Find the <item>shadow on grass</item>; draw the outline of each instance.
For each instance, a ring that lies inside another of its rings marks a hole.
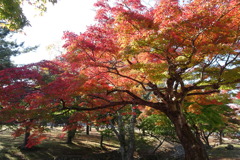
[[[211,160],[229,159],[236,160],[240,160],[240,145],[233,144],[234,148],[233,150],[228,150],[225,148],[227,145],[226,143],[225,145],[221,145],[216,147],[209,150],[208,149],[209,156]]]
[[[23,137],[13,139],[9,133],[4,134],[0,134],[0,160],[120,160],[121,154],[115,150],[118,148],[118,144],[116,144],[114,138],[108,141],[104,141],[104,145],[108,150],[106,151],[101,149],[99,143],[99,136],[85,136],[81,135],[75,139],[73,144],[68,144],[64,143],[65,139],[53,138],[51,140],[45,141],[41,144],[29,150],[19,149],[23,141]],[[240,160],[240,145],[234,144],[234,150],[227,150],[225,147],[228,145],[222,145],[209,150],[209,153],[211,160],[223,160],[224,158],[228,160]],[[150,155],[143,154],[139,154],[141,160],[164,160],[169,159],[169,155],[171,155],[173,151],[165,152],[159,152],[155,154]],[[141,143],[137,140],[139,146],[138,147],[140,153],[144,153],[144,149],[149,149],[148,144],[151,142]]]
[[[76,143],[71,144],[67,144],[58,140],[59,141],[46,141],[41,144],[30,149],[20,149],[20,147],[22,143],[22,137],[17,139],[13,139],[11,136],[7,136],[1,135],[0,140],[0,160],[93,160],[97,159],[102,160],[112,159],[111,156],[113,156],[114,152],[110,151],[106,153],[100,148],[98,143],[93,143],[81,142],[77,141]],[[115,157],[119,157],[121,156],[117,156]]]

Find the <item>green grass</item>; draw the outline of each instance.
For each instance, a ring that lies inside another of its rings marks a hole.
[[[238,159],[240,160],[240,145],[238,144],[233,144],[234,148],[233,150],[228,150],[225,148],[227,145],[228,144],[224,144],[219,146],[212,148],[214,149],[209,150],[209,157],[212,159],[223,159],[221,158],[230,159],[236,160]]]

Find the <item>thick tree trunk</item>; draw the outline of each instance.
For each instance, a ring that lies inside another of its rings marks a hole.
[[[185,153],[185,160],[207,160],[209,159],[205,148],[203,144],[200,139],[196,138],[194,134],[192,132],[189,126],[186,121],[185,117],[183,115],[180,111],[171,111],[167,113],[168,118],[169,117],[173,124],[174,124],[177,135],[184,149]]]

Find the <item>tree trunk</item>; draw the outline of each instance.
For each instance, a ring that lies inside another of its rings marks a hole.
[[[72,140],[74,137],[76,133],[76,129],[71,129],[73,130],[70,130],[66,133],[68,133],[67,138],[67,144],[72,144]]]
[[[103,143],[104,135],[101,135],[100,140],[100,146],[103,150],[104,148]]]
[[[135,145],[135,136],[134,132],[136,120],[136,116],[134,113],[130,120],[129,127],[128,125],[128,129],[129,130],[125,130],[125,124],[123,118],[123,116],[119,113],[117,113],[117,125],[118,129],[117,130],[113,124],[113,121],[110,120],[110,126],[113,131],[116,135],[120,144],[120,150],[119,148],[121,155],[121,159],[124,160],[132,160],[134,159]],[[126,131],[128,131],[129,136],[128,141],[126,139]],[[133,112],[135,112],[134,110]]]
[[[25,146],[27,146],[30,135],[30,131],[28,125],[25,130],[25,134],[24,138],[23,147],[24,149],[28,148]]]
[[[86,135],[89,135],[90,129],[89,125],[86,125]]]
[[[127,146],[125,136],[126,135],[124,127],[124,123],[122,115],[118,113],[118,139],[120,143],[120,149],[122,160],[127,160]]]
[[[135,145],[135,132],[134,128],[135,130],[136,116],[136,109],[135,111],[134,107],[132,107],[132,115],[130,119],[130,122],[128,130],[129,135],[128,142],[129,140],[128,145],[127,156],[127,160],[132,160],[134,159]]]
[[[185,117],[183,115],[180,111],[171,111],[167,113],[166,113],[172,122],[174,124],[177,135],[184,149],[185,153],[185,160],[207,160],[209,159],[205,148],[203,144],[200,139],[196,138],[194,134],[192,132],[189,126],[186,121]]]
[[[209,136],[214,132],[210,132],[207,134],[203,132],[205,131],[203,131],[201,132],[202,138],[206,144],[208,148],[211,148],[211,146],[209,142]]]
[[[145,136],[146,134],[146,132],[144,128],[142,130],[142,135]]]
[[[223,130],[220,130],[219,133],[219,143],[220,145],[223,144]]]
[[[209,141],[209,136],[204,136],[204,140],[206,144],[209,148],[211,147]]]

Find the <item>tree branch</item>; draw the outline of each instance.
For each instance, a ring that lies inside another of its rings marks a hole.
[[[198,95],[204,95],[214,93],[218,93],[221,91],[217,90],[211,90],[213,91],[199,92],[191,93],[187,94],[187,96]]]
[[[85,107],[73,106],[65,108],[64,109],[74,110],[79,111],[91,111],[95,110],[104,109],[120,105],[124,105],[133,104],[133,102],[131,101],[119,101],[115,102],[110,102],[109,104],[103,105],[96,107],[89,108]]]
[[[116,68],[114,70],[117,72],[109,71],[109,73],[112,73],[120,76],[131,80],[135,82],[136,82],[141,85],[144,90],[146,90],[146,88],[143,83],[143,82],[137,80],[128,76],[124,75],[123,75],[120,73],[119,72]]]

